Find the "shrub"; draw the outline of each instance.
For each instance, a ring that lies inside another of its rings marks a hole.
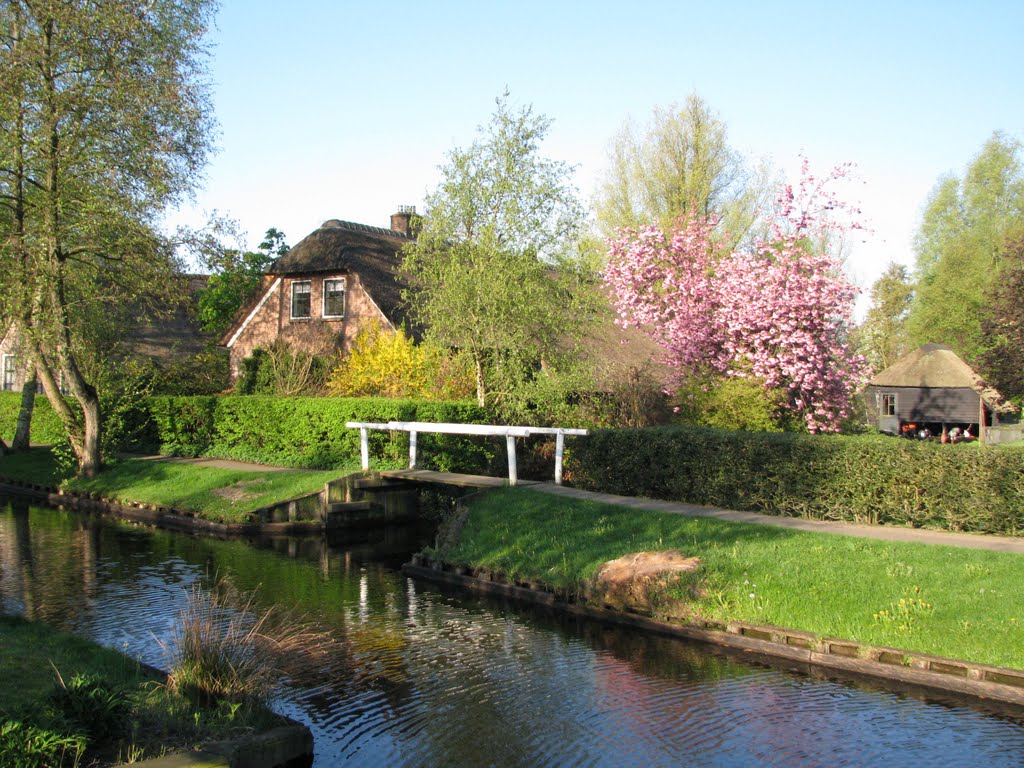
[[[573,442],[566,473],[577,486],[599,491],[819,519],[932,527],[975,532],[1015,534],[1024,527],[1024,451],[1013,448],[938,445],[882,436],[818,436],[805,434],[732,432],[684,427],[670,427],[639,430],[600,430]]]
[[[345,422],[427,421],[465,423],[487,423],[486,412],[469,402],[414,401],[377,398],[325,398],[303,397],[219,396],[215,397],[154,397],[148,401],[160,442],[151,449],[178,455],[203,455],[307,468],[329,468],[357,461],[360,454],[359,431],[346,428]],[[491,443],[457,436],[423,434],[419,443],[425,466],[445,471],[484,471],[492,448]],[[371,456],[402,462],[408,456],[408,435],[404,433],[370,432]]]
[[[330,374],[326,385],[330,394],[341,396],[370,396],[433,399],[457,399],[471,397],[475,390],[472,362],[467,355],[452,354],[429,342],[417,345],[402,331],[383,331],[375,321],[359,331],[348,354]]]
[[[256,348],[250,357],[243,359],[236,390],[240,394],[254,394],[288,396],[304,394],[319,394],[323,392],[327,376],[336,359],[336,349],[329,338],[319,339],[314,350],[295,349],[285,341],[278,339],[265,348]]]

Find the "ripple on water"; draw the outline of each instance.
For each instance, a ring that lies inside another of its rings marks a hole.
[[[300,547],[251,547],[89,521],[62,512],[16,513],[9,509],[0,515],[0,605],[91,636],[156,665],[166,661],[155,639],[170,640],[189,585],[209,583],[212,574],[229,574],[243,590],[260,585],[268,600],[301,607],[346,642],[313,683],[285,688],[276,706],[310,725],[315,738],[318,765],[678,766],[1022,765],[1024,727],[974,709],[925,702],[905,696],[740,664],[684,642],[647,636],[496,602],[453,595],[408,580],[386,567],[344,548],[319,551],[307,541]]]

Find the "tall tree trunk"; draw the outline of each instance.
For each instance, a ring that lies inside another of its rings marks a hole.
[[[484,376],[483,363],[482,355],[478,352],[474,352],[473,354],[476,371],[476,387],[478,404],[482,409],[486,404],[486,392]]]
[[[20,408],[17,422],[16,433],[11,445],[12,451],[25,451],[30,447],[30,433],[32,417],[34,409],[37,381],[34,362],[30,362],[29,367],[30,373],[23,384]]]

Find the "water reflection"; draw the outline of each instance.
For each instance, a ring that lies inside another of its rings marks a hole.
[[[403,578],[394,568],[419,542],[420,533],[406,529],[381,530],[355,542],[288,539],[232,542],[184,536],[115,524],[54,510],[32,509],[14,502],[0,513],[0,611],[21,613],[126,649],[148,663],[165,663],[156,639],[169,640],[188,587],[227,577],[243,591],[258,587],[263,601],[299,607],[343,641],[339,652],[324,660],[318,679],[288,686],[275,706],[309,724],[314,731],[318,765],[737,765],[824,765],[1021,764],[1024,727],[982,712],[746,665],[677,640],[638,634],[535,609],[443,591]]]

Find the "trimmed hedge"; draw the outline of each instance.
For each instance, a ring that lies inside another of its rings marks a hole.
[[[377,398],[234,396],[150,397],[150,410],[155,425],[156,443],[149,449],[177,455],[200,455],[306,468],[328,468],[359,460],[359,431],[344,427],[347,421],[386,422],[391,420],[469,423],[488,423],[487,413],[471,402],[412,401]],[[484,471],[494,449],[487,442],[455,436],[422,434],[418,442],[423,467],[445,471]],[[370,460],[408,461],[408,437],[405,433],[370,432]]]
[[[733,432],[671,427],[636,430],[599,430],[572,442],[566,468],[574,485],[591,490],[807,518],[942,528],[952,530],[1016,535],[1024,528],[1024,450],[996,446],[944,445],[880,436],[834,436]]]
[[[59,444],[66,440],[64,427],[50,405],[45,395],[36,395],[30,435],[31,442],[45,444]],[[0,393],[0,435],[8,443],[14,438],[21,401],[21,392],[4,391]]]

